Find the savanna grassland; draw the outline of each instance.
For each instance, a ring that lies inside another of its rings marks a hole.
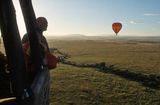
[[[50,105],[160,105],[160,88],[155,89],[147,87],[136,81],[133,81],[111,73],[107,73],[101,72],[95,68],[85,68],[77,67],[69,65],[59,63],[57,68],[51,71],[51,80],[50,101]],[[155,43],[144,41],[116,40],[72,40],[68,41],[64,40],[49,40],[49,44],[50,48],[56,48],[63,52],[69,56],[68,60],[78,63],[88,63],[86,64],[104,62],[109,65],[114,65],[114,67],[121,70],[126,69],[133,72],[138,73],[147,74],[160,75],[160,43]]]
[[[153,88],[143,85],[141,82],[132,80],[127,78],[123,78],[123,76],[117,75],[111,72],[102,72],[97,68],[83,67],[78,67],[59,63],[56,69],[50,71],[51,76],[50,93],[50,105],[160,105],[160,88]],[[68,39],[63,40],[59,39],[48,39],[49,44],[50,48],[57,48],[61,52],[62,52],[68,56],[67,60],[72,62],[76,62],[78,64],[92,64],[97,63],[104,62],[108,65],[114,65],[114,68],[121,70],[127,70],[134,73],[140,73],[146,75],[153,75],[160,76],[160,39],[145,39],[141,38],[140,40],[135,39],[133,40],[116,38],[118,39],[110,39],[104,38],[96,39],[87,38],[89,39],[81,40]],[[3,44],[0,45],[0,51],[4,52]],[[58,57],[59,54],[56,53]]]
[[[63,52],[64,52],[70,56],[72,56],[68,59],[75,62],[84,63],[90,63],[105,62],[108,64],[114,64],[116,67],[121,68],[125,68],[130,69],[134,71],[148,73],[156,73],[160,74],[160,44],[150,43],[145,43],[120,41],[104,41],[98,40],[100,41],[92,40],[83,40],[79,41],[55,41],[50,43],[51,48],[53,46]]]

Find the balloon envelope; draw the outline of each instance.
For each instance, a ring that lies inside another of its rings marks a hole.
[[[113,30],[116,34],[116,36],[121,29],[122,28],[122,24],[118,22],[112,24],[112,28]]]

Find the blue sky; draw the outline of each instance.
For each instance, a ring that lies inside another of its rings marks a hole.
[[[35,11],[37,17],[42,16],[43,16],[47,18],[49,23],[48,28],[48,30],[44,33],[47,35],[58,35],[75,34],[96,35],[106,34],[107,35],[114,35],[114,33],[111,26],[113,22],[121,22],[123,26],[120,32],[119,31],[119,35],[123,36],[126,35],[141,35],[139,36],[146,35],[146,36],[159,35],[160,37],[160,0],[32,0]],[[21,36],[22,35],[26,32],[22,16],[19,5],[18,0],[13,0],[16,8],[17,19],[20,32]]]

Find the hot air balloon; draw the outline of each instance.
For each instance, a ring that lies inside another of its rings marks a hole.
[[[122,24],[118,22],[116,22],[112,24],[112,28],[113,30],[116,34],[116,36],[121,29],[122,27]]]

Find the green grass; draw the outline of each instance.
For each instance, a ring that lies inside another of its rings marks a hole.
[[[160,103],[160,99],[159,94],[160,96],[160,91],[148,88],[145,87],[138,83],[133,81],[129,81],[118,76],[110,74],[100,72],[95,69],[87,68],[79,68],[70,66],[62,65],[60,64],[57,69],[51,71],[51,83],[50,101],[50,105],[159,105]]]
[[[160,105],[160,90],[152,89],[144,86],[137,82],[126,79],[113,74],[99,72],[97,69],[89,68],[82,68],[59,64],[57,68],[51,71],[51,84],[50,101],[50,105]],[[59,49],[59,50],[68,54],[72,57],[68,59],[78,63],[95,63],[104,61],[108,64],[114,64],[116,68],[126,68],[134,72],[138,72],[148,74],[155,74],[160,75],[160,45],[158,44],[140,43],[136,43],[132,44],[125,42],[119,42],[85,41],[54,41],[49,43],[51,47],[55,47]]]
[[[121,68],[130,69],[137,72],[148,73],[153,73],[160,74],[160,44],[140,43],[131,44],[127,42],[113,42],[95,41],[56,41],[52,43],[50,43],[51,48],[53,46],[57,48],[61,51],[66,53],[70,55],[71,57],[69,60],[80,63],[90,63],[105,62],[108,64],[113,64],[116,66],[114,67]]]

